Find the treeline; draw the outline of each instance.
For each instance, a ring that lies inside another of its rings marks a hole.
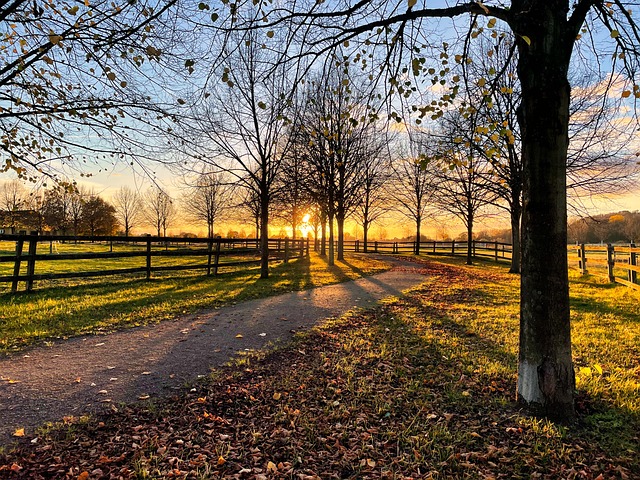
[[[622,243],[640,242],[640,211],[628,212],[630,211],[620,211],[620,212],[597,215],[586,218],[577,219],[569,223],[568,233],[569,241],[573,243]]]

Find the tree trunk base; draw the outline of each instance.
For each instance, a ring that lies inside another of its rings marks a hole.
[[[550,420],[565,423],[572,423],[576,417],[575,408],[572,394],[568,396],[562,393],[569,391],[573,393],[575,386],[573,365],[559,364],[546,360],[540,365],[536,365],[521,360],[519,365],[518,384],[518,403],[533,415],[544,417]]]

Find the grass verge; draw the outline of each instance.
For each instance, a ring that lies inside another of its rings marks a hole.
[[[41,288],[31,293],[0,294],[0,355],[12,352],[33,344],[51,339],[90,333],[107,333],[117,329],[153,323],[205,308],[219,307],[241,301],[341,282],[380,272],[390,268],[385,263],[363,255],[347,255],[344,262],[338,262],[332,267],[328,266],[325,258],[315,254],[308,257],[274,265],[270,269],[270,279],[259,280],[259,268],[243,269],[209,277],[199,274],[173,273],[155,277],[148,281],[140,278],[123,277],[64,286]]]
[[[79,478],[288,478],[384,478],[393,479],[438,478],[639,478],[640,466],[638,451],[640,426],[638,364],[632,362],[638,346],[637,296],[585,279],[572,282],[574,323],[578,373],[580,423],[567,427],[524,415],[514,404],[518,281],[499,266],[465,267],[455,259],[442,263],[425,261],[426,282],[401,299],[391,299],[375,310],[348,315],[302,336],[290,347],[257,356],[221,371],[210,380],[169,399],[131,405],[105,417],[78,421],[69,418],[66,424],[42,434],[35,443],[27,443],[0,458],[0,472],[11,478],[62,478],[66,475]],[[604,309],[610,325],[626,325],[627,341],[599,334],[600,323],[588,318]]]

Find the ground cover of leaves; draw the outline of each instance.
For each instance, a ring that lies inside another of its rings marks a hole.
[[[292,346],[256,356],[217,372],[210,381],[200,383],[171,398],[124,406],[101,418],[67,419],[66,423],[42,432],[36,439],[24,439],[16,449],[0,455],[0,478],[68,478],[79,479],[140,478],[239,479],[422,478],[640,478],[638,451],[640,421],[636,412],[619,413],[631,429],[622,429],[618,443],[605,442],[587,419],[615,407],[582,391],[579,403],[581,420],[568,428],[524,415],[514,403],[516,358],[513,337],[517,337],[517,278],[501,272],[426,262],[427,282],[402,299],[392,299],[373,311],[352,313],[299,338]]]

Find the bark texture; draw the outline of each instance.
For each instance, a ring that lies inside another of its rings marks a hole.
[[[519,400],[550,418],[570,420],[575,416],[574,400],[575,377],[572,364],[566,243],[567,237],[566,180],[570,89],[567,74],[573,41],[575,37],[567,22],[568,3],[563,1],[513,2],[513,28],[518,38],[519,54],[518,73],[522,86],[522,101],[519,113],[522,135],[522,153],[524,177],[523,197],[521,306],[518,393]]]

